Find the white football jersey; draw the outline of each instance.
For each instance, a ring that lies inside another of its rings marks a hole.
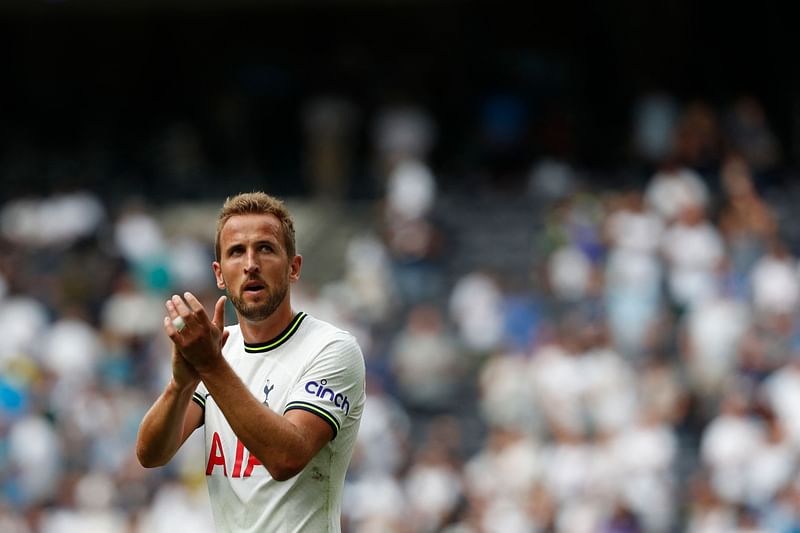
[[[282,415],[293,408],[315,413],[332,427],[334,436],[299,474],[286,481],[274,481],[264,466],[239,441],[212,397],[201,382],[192,398],[204,408],[206,475],[215,523],[219,532],[340,532],[341,499],[345,475],[354,448],[365,399],[365,365],[360,348],[352,335],[325,322],[300,312],[280,335],[267,343],[245,344],[238,325],[228,326],[230,334],[222,354],[253,395],[274,411]]]

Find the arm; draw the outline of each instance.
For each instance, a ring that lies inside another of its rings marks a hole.
[[[261,403],[254,397],[223,358],[215,364],[204,368],[200,372],[203,381],[233,430],[244,445],[265,467],[275,480],[282,481],[289,479],[299,473],[333,436],[332,428],[317,415],[299,410],[290,411],[283,417]]]
[[[314,414],[298,410],[289,412],[284,416],[277,414],[254,397],[223,357],[217,340],[222,333],[225,297],[221,297],[217,303],[213,321],[209,320],[200,302],[191,293],[185,293],[186,302],[177,296],[173,297],[175,307],[188,326],[179,333],[168,325],[168,334],[183,355],[197,373],[221,410],[234,432],[244,445],[265,467],[274,479],[280,481],[286,480],[299,473],[333,436],[333,430],[326,422]]]
[[[191,400],[196,384],[179,385],[174,378],[166,387],[164,391],[148,411],[140,425],[137,437],[136,452],[139,462],[146,468],[162,466],[171,459],[193,431],[203,423],[203,412],[201,407]]]
[[[192,400],[193,393],[200,382],[200,377],[174,344],[172,358],[172,378],[161,395],[145,415],[139,428],[136,445],[136,454],[141,465],[147,468],[164,465],[171,459],[193,431],[203,424],[203,409]],[[173,301],[166,301],[168,316],[164,318],[164,328],[168,335],[175,330],[171,320],[178,316]],[[227,333],[219,336],[220,350],[227,338]]]

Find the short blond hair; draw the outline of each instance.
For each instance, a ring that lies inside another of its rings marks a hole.
[[[287,255],[291,260],[296,254],[296,246],[294,222],[284,203],[279,199],[260,191],[243,193],[227,198],[218,216],[215,243],[215,257],[218,262],[221,257],[220,235],[227,220],[236,215],[259,214],[267,214],[275,216],[279,221],[281,226]]]

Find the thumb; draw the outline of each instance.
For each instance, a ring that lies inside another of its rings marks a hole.
[[[226,296],[222,295],[217,301],[215,305],[214,316],[212,322],[219,330],[223,330],[225,325],[225,318],[224,320],[225,308]]]
[[[229,330],[225,329],[221,330],[223,331],[220,343],[220,349],[222,349],[225,345],[228,339],[230,332]]]

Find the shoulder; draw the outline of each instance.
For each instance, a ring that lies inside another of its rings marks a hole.
[[[307,329],[307,334],[315,337],[323,341],[327,340],[332,341],[341,342],[347,344],[358,345],[356,338],[350,332],[340,328],[326,321],[317,318],[311,315],[305,314],[304,319],[304,324]]]
[[[304,321],[308,338],[314,339],[314,343],[318,345],[320,349],[317,358],[333,358],[348,361],[359,366],[364,366],[363,354],[355,336],[351,333],[330,323],[307,314]]]

